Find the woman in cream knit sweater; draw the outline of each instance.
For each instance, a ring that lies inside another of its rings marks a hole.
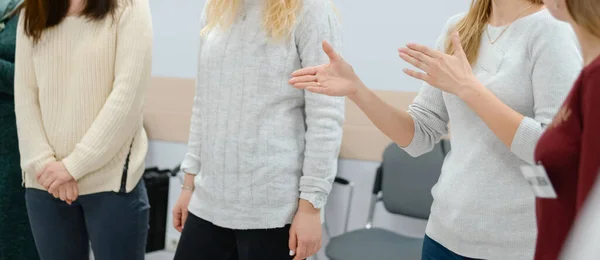
[[[41,259],[79,260],[88,258],[89,240],[97,260],[143,259],[148,225],[148,202],[144,185],[141,179],[147,147],[147,137],[142,125],[142,111],[144,95],[151,73],[152,28],[148,0],[49,0],[37,1],[27,0],[18,27],[15,72],[15,105],[24,184],[26,188],[26,202],[35,240]]]

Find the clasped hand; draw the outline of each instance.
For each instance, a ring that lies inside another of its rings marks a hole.
[[[59,198],[63,201],[67,202],[69,205],[76,200],[79,194],[78,191],[77,183],[72,176],[68,171],[62,162],[51,162],[45,165],[43,170],[39,172],[36,176],[38,183],[44,187],[51,194],[56,198]]]

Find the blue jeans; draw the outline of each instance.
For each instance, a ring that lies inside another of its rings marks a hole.
[[[149,204],[145,186],[142,179],[130,193],[105,192],[80,196],[73,204],[69,205],[45,191],[27,188],[25,196],[28,213],[34,238],[41,260],[89,260],[89,253],[90,243],[96,260],[143,260],[145,255],[145,247],[149,224]]]
[[[425,236],[422,249],[422,260],[475,260],[475,259],[462,256],[455,253],[451,251],[429,237]]]

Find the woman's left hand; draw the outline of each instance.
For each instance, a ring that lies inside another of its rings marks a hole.
[[[295,255],[294,260],[300,260],[305,259],[317,253],[321,249],[322,231],[321,220],[320,215],[320,211],[314,208],[310,202],[300,199],[298,210],[292,222],[290,229],[289,243],[290,255]]]
[[[430,85],[446,92],[459,96],[465,91],[470,91],[479,86],[478,82],[472,71],[472,68],[461,45],[458,33],[457,32],[452,35],[454,50],[453,56],[418,44],[408,44],[406,48],[401,48],[399,51],[402,59],[426,73],[419,72],[409,69],[404,69],[404,72],[411,77],[425,81]]]
[[[58,188],[69,181],[73,181],[74,179],[68,171],[62,162],[51,162],[46,165],[42,171],[37,174],[37,179],[39,184],[43,186],[51,195],[58,191]]]

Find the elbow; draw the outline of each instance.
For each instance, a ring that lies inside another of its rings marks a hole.
[[[435,144],[439,142],[442,136],[447,132],[447,128],[444,128],[444,131],[437,131],[430,127],[422,123],[414,117],[414,127],[413,134],[408,145],[403,146],[402,143],[406,143],[406,141],[402,142],[401,143],[399,139],[395,142],[408,154],[413,157],[418,157],[429,152],[434,148]]]

